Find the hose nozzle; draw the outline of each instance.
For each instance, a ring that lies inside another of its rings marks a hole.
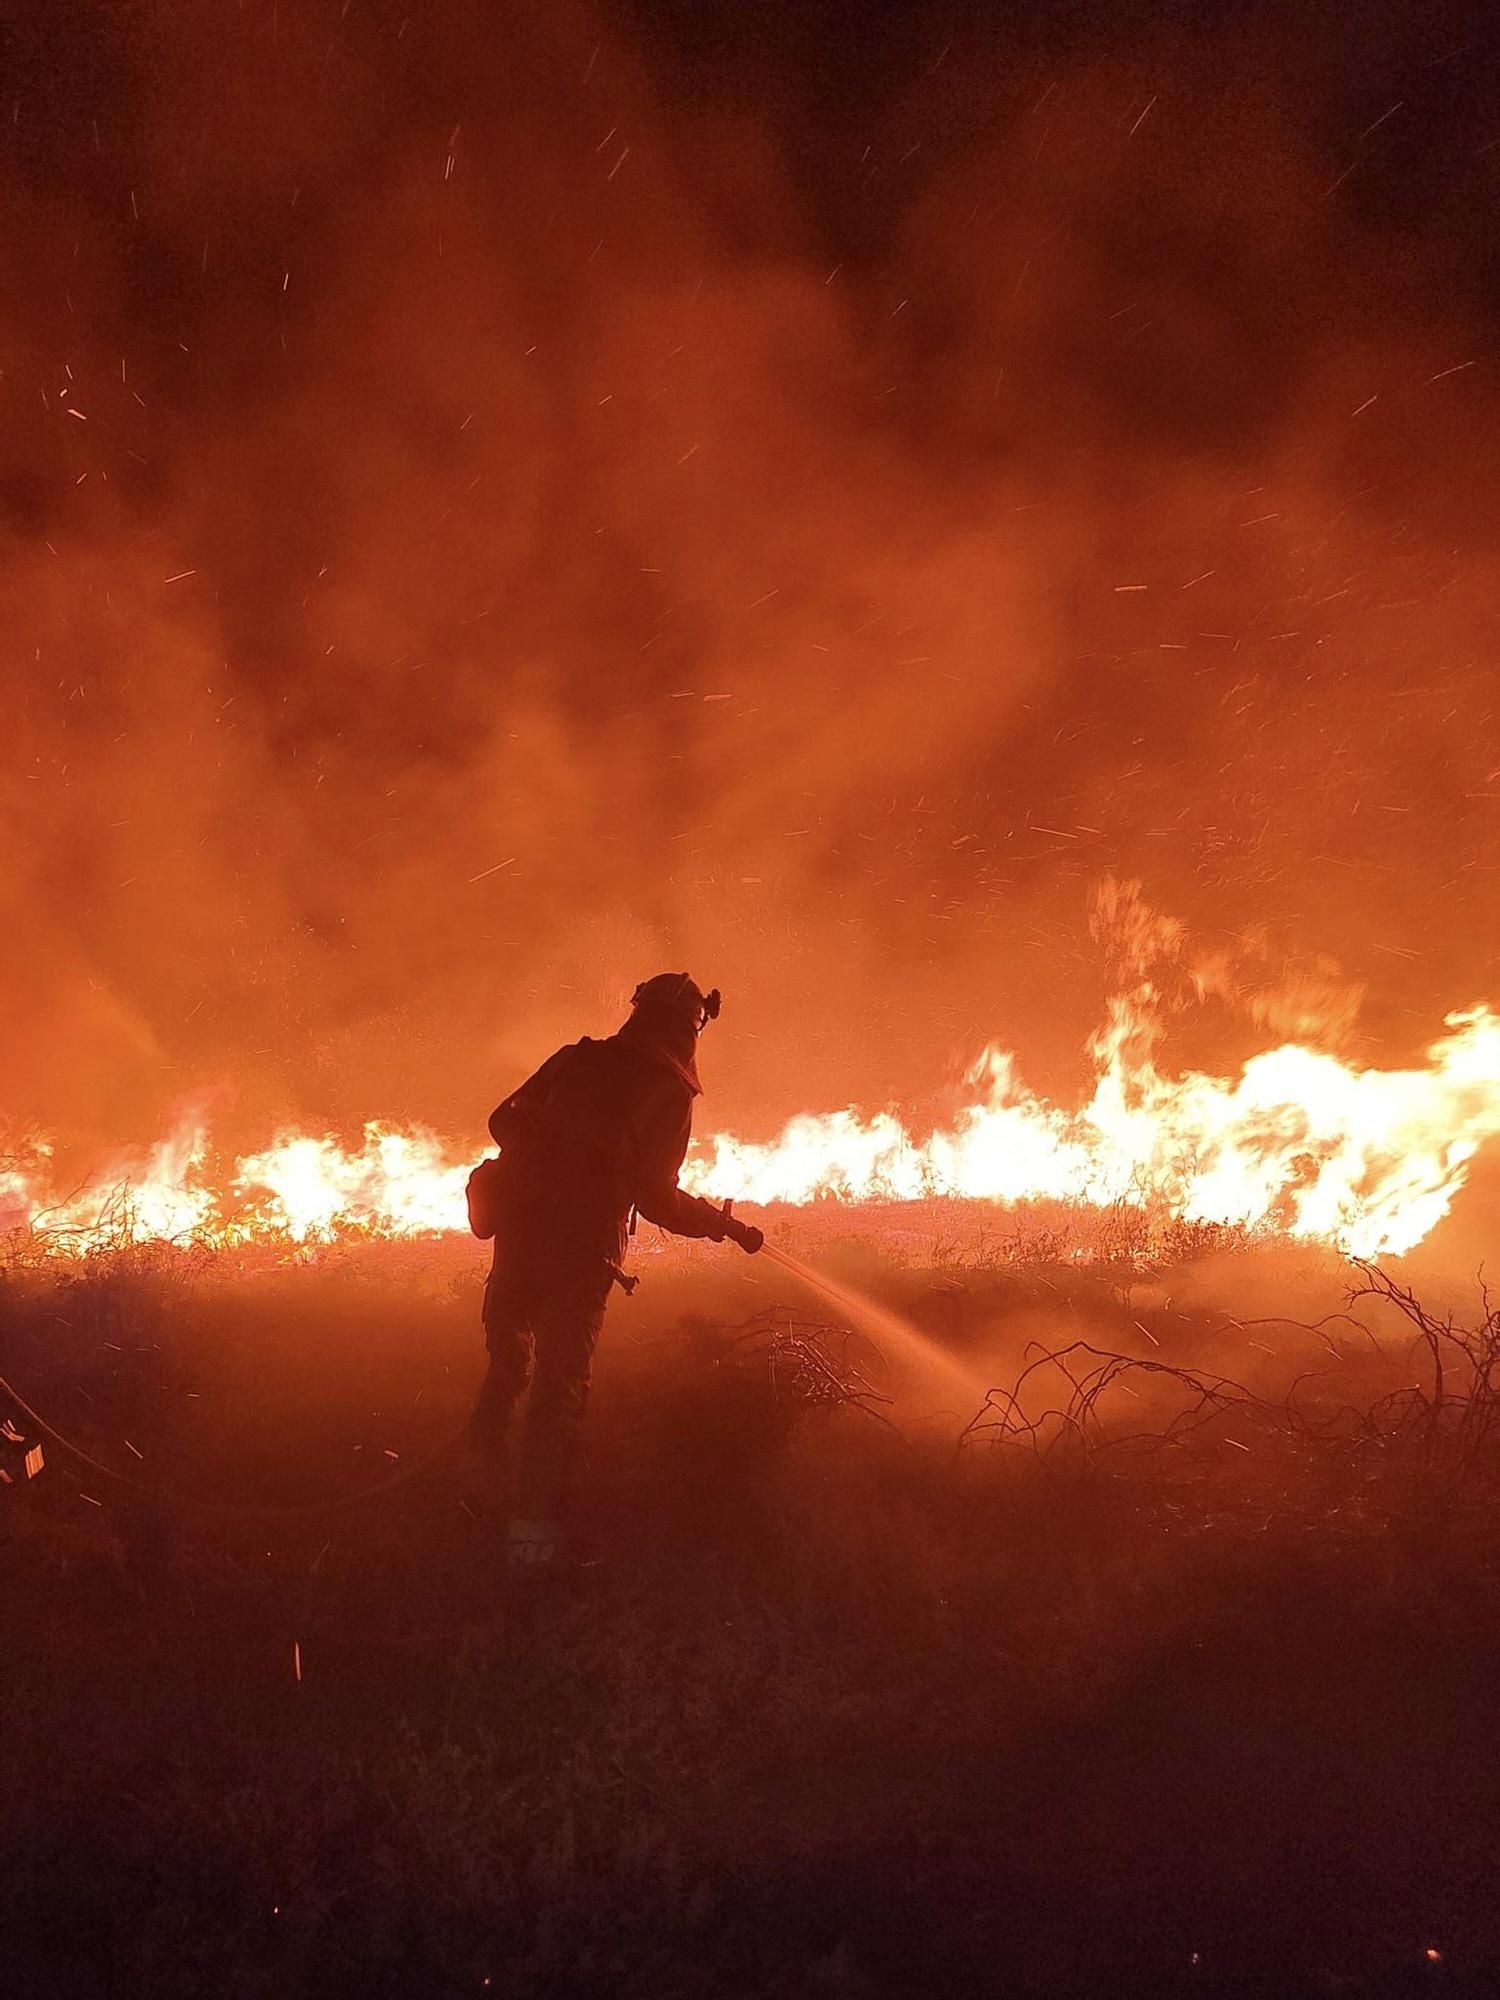
[[[750,1255],[760,1251],[765,1241],[763,1232],[757,1227],[740,1222],[732,1214],[733,1200],[725,1200],[722,1210],[723,1237],[734,1242]]]

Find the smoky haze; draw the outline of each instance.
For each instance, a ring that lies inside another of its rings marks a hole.
[[[1500,171],[1478,60],[1457,35],[1367,45],[1352,64],[1312,17],[1239,16],[1191,36],[1100,34],[1055,18],[979,29],[913,13],[851,24],[708,31],[685,14],[206,1],[173,10],[41,9],[10,32],[0,142],[7,280],[0,302],[0,566],[6,610],[0,1096],[9,1121],[87,1148],[149,1137],[187,1101],[248,1142],[282,1119],[351,1129],[371,1115],[464,1131],[560,1038],[608,1028],[638,977],[681,964],[728,995],[706,1066],[712,1122],[758,1135],[795,1109],[898,1102],[921,1118],[993,1038],[1039,1087],[1070,1093],[1116,970],[1088,923],[1104,877],[1185,918],[1203,1004],[1174,1018],[1169,1057],[1222,1062],[1290,1031],[1378,1062],[1410,1059],[1452,1009],[1499,991],[1491,913],[1500,843],[1500,755],[1494,724],[1494,341],[1481,229]]]

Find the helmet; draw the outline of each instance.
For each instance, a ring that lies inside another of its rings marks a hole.
[[[633,992],[631,1004],[634,1015],[650,1018],[684,1020],[690,1023],[694,1035],[701,1033],[707,1022],[719,1016],[722,996],[717,988],[704,993],[687,973],[661,973],[643,982]]]

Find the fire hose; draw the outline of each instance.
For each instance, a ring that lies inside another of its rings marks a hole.
[[[418,1460],[369,1488],[319,1501],[272,1505],[205,1500],[187,1496],[130,1477],[101,1462],[46,1421],[4,1376],[0,1374],[0,1393],[7,1397],[39,1433],[80,1464],[119,1489],[156,1504],[195,1511],[221,1518],[314,1518],[352,1508],[370,1500],[386,1497],[423,1476],[451,1453],[459,1441],[458,1433]]]

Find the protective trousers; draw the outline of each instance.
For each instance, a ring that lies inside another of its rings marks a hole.
[[[475,1443],[492,1464],[497,1482],[502,1479],[515,1409],[529,1387],[518,1450],[513,1506],[519,1518],[553,1522],[559,1513],[589,1395],[592,1360],[605,1315],[611,1276],[545,1268],[516,1274],[493,1272],[486,1286],[484,1316],[490,1364],[469,1425]]]

